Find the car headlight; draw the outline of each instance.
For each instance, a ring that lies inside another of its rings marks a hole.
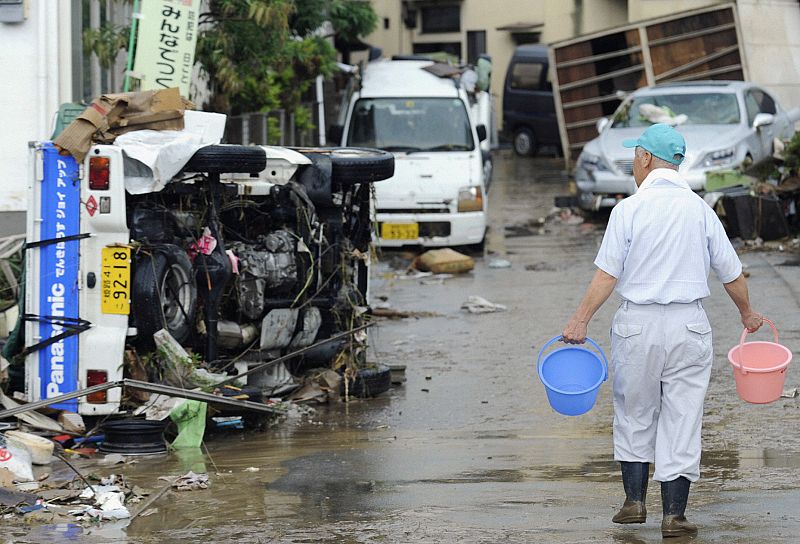
[[[483,211],[483,197],[481,188],[478,186],[459,188],[458,197],[458,203],[457,212],[464,212]]]
[[[710,152],[706,154],[701,163],[701,166],[706,168],[726,166],[734,162],[737,148],[733,147],[723,149]]]
[[[610,169],[605,162],[600,156],[585,152],[580,155],[578,162],[578,167],[586,170],[590,172],[601,171],[610,171]]]

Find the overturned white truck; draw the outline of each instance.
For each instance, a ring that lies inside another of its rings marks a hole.
[[[359,325],[366,304],[371,220],[370,212],[371,182],[392,177],[395,161],[390,153],[366,149],[309,149],[224,145],[205,145],[181,159],[169,151],[148,168],[132,157],[146,149],[157,154],[165,149],[122,143],[93,146],[81,164],[49,142],[31,143],[30,198],[27,231],[25,323],[25,395],[29,401],[51,398],[94,385],[123,379],[125,349],[136,349],[141,354],[154,351],[153,334],[163,328],[213,368],[245,369]],[[115,388],[54,406],[86,415],[112,414],[120,409],[121,391]],[[173,176],[159,178],[160,163],[184,163]],[[317,350],[316,358],[327,360],[342,344],[333,342]],[[259,374],[252,374],[249,383],[259,385]],[[187,112],[187,123],[199,114]]]

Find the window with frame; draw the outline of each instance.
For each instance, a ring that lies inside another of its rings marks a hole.
[[[511,88],[517,90],[542,90],[542,76],[543,64],[539,63],[525,62],[517,62],[512,66]]]
[[[487,52],[486,45],[486,31],[467,31],[467,62],[474,65],[477,61],[479,56]]]
[[[425,6],[420,8],[422,24],[421,33],[437,33],[460,32],[460,5],[450,5],[440,6]]]
[[[745,100],[748,116],[748,123],[752,125],[757,114],[760,113],[776,114],[777,112],[774,99],[764,91],[755,89],[747,92]]]

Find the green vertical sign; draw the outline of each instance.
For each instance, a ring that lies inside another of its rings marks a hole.
[[[188,97],[195,52],[200,0],[141,0],[134,68],[132,76],[140,80],[140,90],[149,90],[178,87],[182,96]]]

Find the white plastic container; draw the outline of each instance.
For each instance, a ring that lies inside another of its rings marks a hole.
[[[5,435],[9,442],[16,443],[25,448],[30,454],[32,463],[38,465],[46,465],[50,464],[54,448],[54,444],[51,440],[29,433],[15,430],[5,432]]]

